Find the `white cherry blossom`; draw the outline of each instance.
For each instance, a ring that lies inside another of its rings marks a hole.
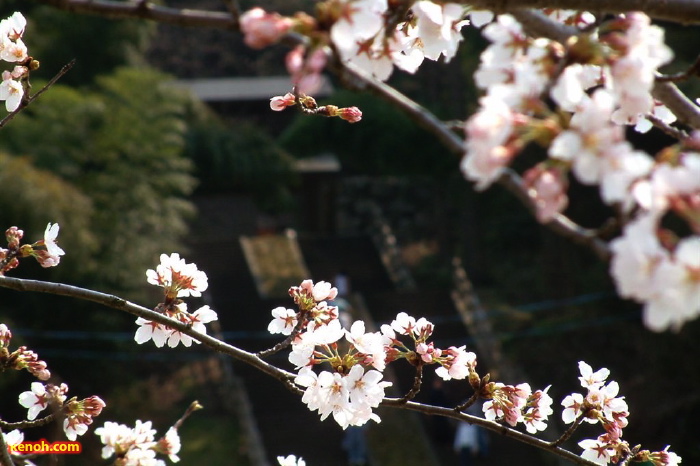
[[[462,39],[461,28],[469,23],[464,19],[465,13],[465,6],[455,3],[437,4],[430,1],[418,1],[412,5],[412,11],[416,18],[416,34],[420,39],[422,51],[426,58],[433,60],[438,60],[442,54],[447,62],[455,56],[459,44]]]
[[[273,334],[277,334],[290,335],[298,323],[296,311],[281,306],[273,309],[271,312],[273,319],[268,326],[268,331]]]
[[[22,392],[19,396],[19,404],[28,409],[27,419],[31,421],[35,419],[40,412],[47,408],[51,397],[49,393],[47,393],[46,388],[41,382],[33,382],[31,385],[31,391]]]

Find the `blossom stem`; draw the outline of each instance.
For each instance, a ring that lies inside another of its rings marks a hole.
[[[474,392],[471,397],[464,402],[454,407],[453,410],[456,412],[461,412],[466,409],[468,408],[475,403],[478,398],[478,392]]]
[[[665,75],[661,74],[656,77],[656,82],[673,82],[684,81],[689,79],[694,76],[700,75],[700,56],[698,56],[693,64],[685,71],[669,75]]]
[[[550,443],[553,447],[557,447],[567,441],[575,431],[581,424],[585,416],[585,413],[582,413],[562,435],[560,438]]]
[[[282,350],[290,346],[293,341],[297,337],[308,320],[306,316],[309,313],[300,312],[300,318],[297,324],[288,337],[284,340],[278,343],[272,347],[268,349],[260,351],[254,354],[257,357],[263,359],[277,353]]]
[[[22,102],[18,108],[9,114],[0,121],[0,128],[1,128],[17,115],[22,109],[26,107],[52,86],[75,65],[75,58],[65,65],[59,71],[51,80],[32,96]]]
[[[186,419],[194,412],[198,410],[203,409],[203,406],[197,401],[193,401],[188,407],[184,414],[177,420],[173,426],[175,430],[179,429]]]
[[[411,388],[401,399],[405,403],[411,400],[419,393],[421,386],[422,382],[423,368],[423,362],[422,360],[418,362],[416,368],[416,372],[413,385]]]

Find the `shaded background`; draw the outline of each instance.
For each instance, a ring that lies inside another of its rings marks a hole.
[[[436,325],[437,346],[473,343],[450,299],[453,257],[459,257],[477,290],[508,360],[522,371],[535,389],[551,384],[555,413],[550,423],[563,430],[557,414],[560,399],[578,388],[578,360],[610,369],[630,407],[630,424],[623,435],[632,444],[659,451],[668,444],[690,464],[700,463],[700,451],[695,437],[700,411],[697,322],[687,323],[679,333],[652,333],[643,328],[638,304],[617,299],[605,265],[587,251],[543,229],[510,195],[497,187],[476,195],[458,172],[458,160],[401,114],[372,97],[338,89],[327,101],[362,108],[363,122],[351,126],[340,120],[303,117],[293,112],[271,113],[266,99],[202,103],[170,82],[176,79],[283,76],[284,47],[252,51],[233,33],[71,15],[23,1],[8,1],[0,7],[2,18],[19,9],[30,21],[24,39],[42,67],[31,76],[35,90],[74,57],[77,65],[53,88],[0,132],[0,225],[21,227],[30,242],[40,238],[48,221],[61,224],[60,244],[67,252],[59,268],[46,270],[27,262],[11,276],[61,281],[113,293],[152,308],[160,294],[145,285],[145,270],[156,266],[159,253],[177,252],[209,273],[211,288],[206,300],[219,312],[224,338],[249,350],[275,344],[264,332],[272,306],[292,304],[289,300],[259,295],[239,244],[238,237],[276,234],[292,227],[313,280],[330,280],[344,270],[378,325],[404,310],[429,317]],[[13,347],[26,344],[48,362],[56,383],[66,381],[76,397],[98,394],[109,404],[96,425],[110,419],[132,425],[135,419],[150,419],[162,435],[195,397],[208,409],[193,416],[182,429],[184,464],[246,464],[253,446],[241,418],[242,406],[252,406],[268,457],[298,453],[310,464],[344,464],[340,430],[329,420],[322,423],[282,387],[236,364],[222,363],[206,351],[161,349],[133,344],[134,318],[74,300],[0,290],[0,317],[14,331]],[[471,28],[457,58],[447,65],[426,63],[415,77],[396,72],[389,82],[446,120],[463,118],[476,108],[477,94],[469,81],[484,43]],[[451,424],[442,438],[434,419],[398,418],[387,412],[383,424],[368,429],[375,464],[451,464]],[[392,280],[370,237],[369,204],[377,206],[398,243],[398,254],[416,286],[407,288]],[[599,227],[611,214],[593,189],[572,183],[569,216],[586,227]],[[26,414],[15,399],[33,381],[26,373],[3,373],[0,382],[2,419],[17,420]],[[483,464],[545,464],[554,460],[525,447],[493,438],[492,456]],[[694,61],[696,28],[668,29],[669,41],[677,53],[677,70]],[[420,400],[442,399],[453,404],[471,394],[466,384],[452,383],[439,393],[429,390],[431,370]],[[86,453],[60,459],[66,464],[100,464],[98,440],[90,432],[82,438]],[[324,154],[339,163],[340,170],[301,169],[298,162]],[[646,136],[632,135],[634,144],[651,153],[671,141],[653,132]],[[266,2],[285,14],[314,4],[310,0]],[[167,5],[218,9],[221,1],[182,1]],[[520,157],[519,166],[529,166],[544,155],[533,149]],[[412,376],[407,367],[398,366],[395,383],[406,387]],[[240,399],[231,373],[239,375],[251,405]],[[28,438],[57,435],[49,430],[25,433]],[[425,458],[404,446],[422,444]],[[690,82],[688,95],[698,95],[696,82]],[[599,435],[585,426],[580,437]]]

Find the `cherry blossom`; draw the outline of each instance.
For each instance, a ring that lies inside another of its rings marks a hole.
[[[5,38],[12,41],[15,41],[22,38],[27,22],[25,17],[19,12],[14,12],[11,16],[0,21],[0,39]]]
[[[616,97],[619,107],[612,116],[613,120],[621,124],[636,124],[640,117],[653,111],[654,103],[651,93],[657,68],[673,59],[673,53],[664,43],[664,34],[662,28],[650,24],[650,18],[642,12],[634,12],[626,15],[618,21],[627,28],[624,35],[613,34],[612,47],[620,49],[623,53],[618,57],[613,59],[610,68],[611,79],[606,81],[610,86]]]
[[[434,371],[438,376],[445,380],[455,379],[460,380],[469,376],[475,369],[477,362],[475,353],[465,351],[465,346],[457,347],[452,346],[443,351],[438,361],[442,365]]]
[[[467,138],[465,147],[466,151],[461,163],[461,170],[467,178],[476,182],[476,190],[482,190],[488,187],[500,176],[515,154],[514,150],[510,149],[506,145],[513,132],[515,116],[510,107],[503,100],[487,96],[480,99],[481,109],[468,120],[465,127]]]
[[[581,455],[583,458],[598,464],[607,465],[610,461],[614,450],[610,449],[607,443],[602,442],[598,440],[588,439],[584,439],[577,444],[584,449],[583,453]]]
[[[161,263],[157,266],[156,270],[149,269],[146,273],[148,283],[163,287],[166,293],[166,297],[170,298],[191,296],[196,297],[201,296],[201,292],[206,290],[208,286],[208,280],[207,276],[203,271],[199,271],[196,265],[186,263],[176,252],[169,256],[165,254],[161,254],[160,259]]]
[[[271,13],[265,12],[262,8],[256,7],[243,13],[240,17],[239,23],[241,31],[244,35],[244,42],[250,47],[256,49],[260,49],[273,44],[279,41],[283,35],[287,33],[293,24],[292,19],[283,17],[276,13]]]
[[[533,201],[537,210],[537,218],[540,222],[545,223],[553,218],[567,207],[568,203],[568,197],[566,193],[568,186],[568,181],[563,171],[555,167],[548,167],[541,165],[537,165],[526,172],[523,177],[524,185],[527,189],[528,195]]]
[[[359,353],[366,355],[366,359],[362,362],[370,364],[380,371],[384,370],[386,357],[385,345],[390,344],[380,332],[365,332],[365,322],[358,320],[353,323],[350,330],[345,333],[346,338]]]
[[[321,73],[325,67],[328,60],[327,50],[323,47],[318,47],[314,49],[305,57],[308,49],[304,46],[300,45],[293,49],[287,54],[285,62],[288,71],[291,76],[292,82],[298,93],[305,94],[313,94],[320,89],[323,81],[321,75]],[[288,93],[285,98],[289,95]]]
[[[298,323],[297,314],[294,310],[285,308],[280,306],[280,307],[275,308],[271,311],[273,319],[268,326],[268,331],[273,334],[280,333],[286,335],[290,335]]]
[[[217,313],[207,305],[200,308],[191,314],[186,313],[186,306],[182,302],[178,307],[182,316],[181,320],[188,324],[193,330],[203,334],[208,333],[205,324],[219,319]],[[187,347],[191,346],[192,342],[201,343],[196,339],[175,329],[171,329],[169,334],[167,343],[172,349],[180,343]]]
[[[95,429],[95,434],[99,436],[104,446],[102,450],[102,457],[106,459],[114,455],[124,460],[125,464],[146,466],[157,465],[165,465],[164,461],[155,459],[157,444],[155,440],[156,431],[152,427],[151,421],[144,422],[137,420],[133,428],[129,428],[128,426],[107,421],[102,427]]]
[[[7,71],[3,71],[0,83],[0,101],[5,101],[5,107],[7,112],[13,112],[19,109],[21,103],[24,96],[24,89],[19,81],[12,79],[12,78]]]
[[[135,340],[138,344],[142,344],[152,339],[155,345],[160,348],[164,346],[173,330],[157,322],[149,321],[140,317],[136,319],[136,324],[140,326],[135,333]]]
[[[425,57],[432,60],[438,60],[442,54],[447,62],[453,58],[462,39],[461,28],[469,23],[464,19],[465,13],[465,7],[456,3],[437,4],[430,1],[418,1],[412,5],[412,11],[416,18],[416,34],[420,39],[421,48]]]
[[[12,337],[12,334],[9,328],[3,323],[1,324],[0,325],[0,350],[1,350],[8,347]]]
[[[270,99],[270,106],[272,110],[277,111],[283,111],[286,107],[296,105],[296,98],[292,93],[288,93],[283,96],[275,96]]]
[[[41,411],[48,407],[50,400],[50,393],[47,393],[46,388],[41,382],[33,382],[31,385],[31,391],[22,392],[19,396],[19,404],[28,409],[27,420],[34,420]]]
[[[599,89],[589,98],[584,98],[570,122],[570,129],[563,131],[553,140],[549,150],[550,157],[561,160],[572,162],[574,173],[580,181],[586,184],[593,184],[599,182],[603,168],[602,162],[605,149],[613,146],[617,143],[622,141],[624,136],[621,129],[609,122],[614,106],[613,96],[603,89]]]
[[[171,462],[179,462],[180,458],[176,455],[181,451],[181,443],[179,435],[176,428],[171,427],[161,439],[157,442],[156,446],[157,452],[167,455]]]
[[[294,455],[288,455],[287,457],[281,456],[277,456],[277,460],[280,466],[306,466],[306,462],[300,457],[298,458]]]
[[[610,371],[606,368],[602,368],[594,372],[591,366],[583,361],[579,361],[578,365],[581,375],[579,378],[582,387],[587,388],[598,388],[604,385],[605,382],[610,374]]]
[[[35,466],[35,464],[27,459],[25,453],[14,450],[11,446],[21,444],[24,440],[24,433],[17,429],[7,432],[1,433],[4,443],[8,448],[10,455],[15,456],[20,456],[23,458],[16,463],[25,466]]]
[[[384,389],[392,384],[388,382],[380,382],[382,377],[380,372],[373,370],[364,373],[364,369],[356,364],[350,371],[348,375],[344,376],[337,372],[322,371],[317,376],[310,367],[302,368],[295,379],[296,384],[306,388],[302,400],[311,411],[318,411],[322,421],[332,414],[335,421],[344,429],[351,425],[362,425],[371,420],[380,423],[380,418],[372,412],[372,408],[376,407],[384,397]]]
[[[532,434],[545,430],[547,426],[546,422],[549,415],[554,414],[551,405],[554,401],[547,393],[551,385],[542,390],[538,390],[532,393],[528,398],[526,406],[523,412],[523,421],[528,432]]]

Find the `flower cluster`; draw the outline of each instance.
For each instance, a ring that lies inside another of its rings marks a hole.
[[[161,262],[155,270],[149,269],[146,273],[148,283],[162,287],[165,295],[164,301],[157,306],[155,310],[188,326],[199,333],[207,334],[206,324],[218,319],[217,313],[207,305],[201,307],[192,313],[188,312],[187,304],[178,298],[190,296],[198,297],[208,288],[208,278],[204,272],[198,270],[196,264],[186,263],[176,252],[169,256],[165,254],[160,255]],[[152,340],[157,347],[163,347],[167,341],[168,346],[175,348],[180,342],[187,347],[191,346],[192,342],[200,343],[188,335],[162,324],[139,317],[135,322],[140,326],[135,335],[135,341],[140,344]]]
[[[514,386],[496,382],[489,382],[482,391],[482,395],[489,400],[483,404],[483,409],[486,419],[494,421],[502,421],[514,427],[519,423],[524,423],[527,431],[533,434],[546,429],[548,416],[553,413],[551,406],[553,400],[547,393],[550,387],[533,392],[529,384],[525,383]]]
[[[93,418],[99,415],[105,406],[105,402],[95,395],[79,401],[74,397],[66,403],[66,395],[68,388],[65,383],[58,385],[49,384],[45,385],[39,382],[32,382],[30,391],[22,392],[19,396],[19,404],[28,409],[27,420],[34,420],[40,412],[50,406],[55,411],[61,411],[64,417],[63,428],[67,438],[73,440],[87,432],[88,426],[92,424]]]
[[[135,426],[131,428],[125,425],[109,421],[94,431],[99,436],[104,445],[101,456],[105,459],[116,456],[115,464],[121,464],[139,466],[165,466],[165,461],[155,458],[158,453],[168,456],[171,462],[179,462],[178,454],[181,447],[180,439],[176,428],[171,427],[161,439],[155,440],[156,431],[152,427],[151,421],[145,422],[137,420]]]
[[[289,292],[299,311],[279,307],[272,310],[273,319],[268,327],[269,332],[289,335],[291,350],[288,358],[298,371],[294,382],[305,389],[302,400],[312,411],[318,411],[322,420],[331,415],[344,428],[351,425],[362,425],[371,420],[379,422],[379,418],[373,411],[384,398],[385,390],[392,383],[382,380],[386,363],[405,358],[411,365],[438,364],[437,374],[445,380],[469,378],[470,382],[479,386],[480,380],[475,371],[476,359],[474,353],[466,352],[464,347],[451,347],[445,350],[438,348],[429,340],[433,332],[434,325],[424,318],[416,319],[401,311],[391,323],[382,325],[380,331],[367,331],[364,321],[354,321],[348,330],[342,327],[336,306],[329,305],[327,301],[336,298],[337,290],[327,282],[314,283],[307,279],[298,286],[290,288]],[[329,365],[331,370],[314,371],[313,367],[325,363]]]
[[[29,349],[25,346],[21,346],[11,353],[9,350],[9,346],[12,336],[10,329],[4,323],[0,323],[0,373],[6,369],[20,370],[25,369],[40,380],[48,380],[51,374],[45,361],[39,359],[37,353]]]
[[[623,396],[619,398],[619,384],[614,381],[606,382],[610,372],[605,367],[594,372],[588,363],[580,361],[579,365],[581,386],[587,390],[587,394],[575,393],[566,396],[562,402],[563,407],[562,418],[564,422],[568,424],[586,422],[592,424],[600,423],[606,432],[595,439],[586,439],[579,442],[579,446],[584,450],[581,456],[598,464],[606,465],[610,463],[616,464],[624,459],[629,458],[626,462],[643,462],[648,461],[657,466],[676,466],[681,462],[681,458],[673,452],[669,452],[667,447],[664,451],[652,452],[647,450],[631,449],[628,443],[622,439],[622,429],[628,425],[628,408]]]
[[[60,263],[60,257],[66,253],[57,245],[57,238],[60,226],[57,223],[53,224],[49,223],[45,230],[43,239],[32,244],[19,245],[24,235],[23,231],[14,226],[6,230],[6,239],[8,243],[8,249],[0,248],[0,275],[5,275],[6,272],[15,268],[19,265],[19,259],[25,257],[34,257],[41,266],[46,268],[55,266]]]
[[[621,237],[612,243],[611,271],[621,295],[644,303],[645,323],[655,331],[675,327],[700,315],[700,134],[692,134],[675,146],[666,148],[655,157],[634,148],[625,138],[624,125],[636,125],[639,130],[649,129],[648,115],[665,124],[671,124],[676,118],[651,97],[656,71],[673,57],[664,42],[663,32],[642,13],[629,13],[602,23],[597,34],[583,32],[563,45],[548,39],[532,39],[525,34],[521,25],[511,15],[501,15],[482,30],[491,44],[482,54],[475,82],[488,93],[480,99],[481,108],[465,124],[466,139],[462,170],[467,178],[476,182],[477,189],[483,189],[495,182],[527,145],[533,142],[548,147],[548,158],[524,172],[523,186],[536,208],[540,222],[549,222],[566,208],[569,172],[582,184],[599,186],[602,201],[628,214],[631,220]],[[660,227],[662,218],[668,213],[673,213],[687,223],[693,235],[677,239],[671,232]],[[552,17],[576,26],[591,24],[590,14],[585,16],[549,12]],[[550,110],[549,102],[555,102],[563,112]]]
[[[26,25],[26,20],[21,13],[17,12],[7,18],[0,21],[0,60],[15,64],[14,68],[10,71],[6,70],[2,72],[0,83],[0,101],[4,101],[6,110],[10,112],[17,110],[21,104],[24,93],[24,89],[21,80],[27,77],[29,73],[28,65],[31,60],[27,53],[27,48],[22,39]]]

